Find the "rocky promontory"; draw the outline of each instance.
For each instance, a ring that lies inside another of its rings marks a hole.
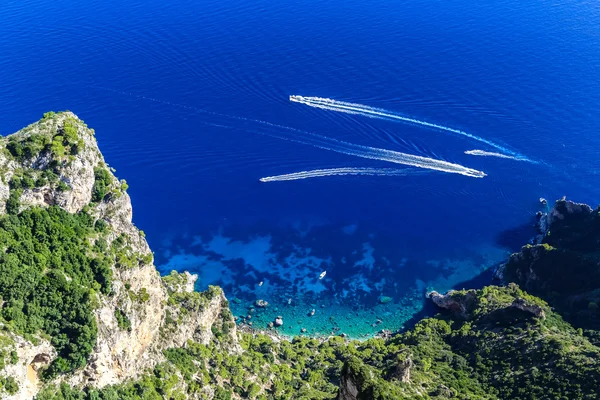
[[[72,112],[45,114],[44,119],[0,140],[0,210],[6,219],[27,209],[60,209],[70,214],[80,216],[93,228],[85,231],[87,243],[85,250],[92,263],[102,261],[106,268],[104,276],[110,280],[110,288],[105,291],[100,288],[104,278],[89,280],[90,299],[93,319],[89,325],[95,338],[85,366],[59,378],[72,385],[90,385],[101,387],[133,378],[164,360],[163,350],[173,345],[184,346],[191,338],[207,344],[213,336],[213,328],[227,326],[232,351],[238,348],[233,320],[222,291],[216,288],[206,293],[193,292],[195,276],[174,274],[162,280],[153,263],[153,256],[143,234],[132,223],[132,208],[125,181],[116,179],[100,152],[93,131]],[[58,356],[52,343],[58,339],[46,335],[26,334],[28,329],[20,329],[15,319],[7,311],[7,306],[16,295],[2,291],[9,289],[0,287],[0,298],[5,300],[0,326],[6,331],[6,347],[15,350],[18,361],[0,372],[3,378],[15,383],[18,388],[12,398],[33,398],[41,384],[38,372],[51,365]],[[55,264],[50,263],[48,272],[61,270],[67,279],[73,279],[58,259]],[[96,248],[111,255],[101,258],[94,255]],[[16,278],[27,279],[26,272]],[[27,300],[37,301],[32,294]]]

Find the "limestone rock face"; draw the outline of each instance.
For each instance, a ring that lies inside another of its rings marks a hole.
[[[511,255],[510,259],[497,270],[496,277],[506,283],[515,282],[525,289],[537,295],[552,293],[567,295],[584,293],[598,287],[600,276],[597,266],[598,260],[596,256],[597,250],[600,246],[600,209],[593,210],[590,206],[563,199],[557,201],[547,213],[538,212],[537,233],[533,245],[524,245],[520,251]]]
[[[212,287],[207,291],[202,293],[194,291],[194,284],[198,277],[195,273],[190,275],[187,271],[182,274],[172,273],[163,280],[172,299],[177,301],[170,301],[166,310],[168,321],[162,327],[162,348],[177,347],[184,347],[190,339],[203,344],[209,344],[213,337],[215,332],[225,336],[225,339],[230,341],[228,349],[232,352],[238,353],[242,351],[237,341],[237,328],[230,311],[228,301],[220,288]]]
[[[441,294],[435,291],[432,292],[428,295],[437,306],[450,311],[464,319],[469,319],[469,313],[476,295],[476,290],[469,290],[464,294],[458,295],[458,292],[454,291],[450,291],[445,294]]]
[[[372,370],[356,358],[351,358],[346,361],[342,369],[340,380],[340,384],[338,392],[337,400],[365,400],[374,399],[375,395],[373,389],[373,384],[375,377]]]
[[[600,208],[593,209],[587,205],[570,201],[563,198],[555,203],[552,209],[538,216],[538,234],[533,245],[523,246],[520,251],[512,255],[502,269],[502,279],[504,283],[515,282],[530,293],[546,300],[572,325],[586,329],[600,329],[600,322],[596,310],[597,305],[600,301],[600,267],[600,256],[598,252],[600,248]]]
[[[57,356],[55,350],[47,340],[41,340],[37,345],[17,335],[9,334],[10,339],[13,343],[11,349],[16,352],[18,359],[16,364],[7,364],[1,374],[7,377],[13,377],[18,384],[19,390],[12,396],[5,395],[0,394],[0,398],[13,399],[32,399],[39,390],[40,382],[38,375],[39,368],[48,364],[53,357]]]
[[[535,245],[527,248],[523,248],[520,252],[512,254],[508,263],[504,265],[502,276],[505,279],[507,267],[509,272],[508,276],[514,275],[516,279],[512,278],[529,291],[538,286],[539,278],[534,267],[537,262],[544,257],[546,250],[542,245]],[[522,265],[524,268],[510,268],[515,265]]]
[[[515,299],[511,305],[511,307],[516,308],[522,311],[529,313],[533,315],[537,318],[545,319],[545,313],[542,307],[538,305],[528,304],[526,300],[519,298]]]
[[[20,199],[22,207],[56,205],[72,213],[81,211],[84,206],[90,203],[92,196],[92,188],[95,182],[94,168],[100,165],[104,160],[98,148],[93,131],[89,128],[71,112],[57,114],[54,118],[41,121],[30,126],[15,134],[25,138],[35,135],[48,135],[54,133],[60,134],[66,120],[75,121],[74,125],[77,130],[77,136],[80,140],[79,152],[74,157],[70,157],[57,165],[53,163],[51,153],[47,151],[42,151],[30,159],[21,163],[4,154],[0,155],[0,164],[5,172],[0,187],[0,202],[4,204],[9,195],[9,187],[8,183],[16,171],[24,169],[32,171],[41,171],[51,167],[57,169],[61,181],[68,185],[68,190],[58,190],[47,184],[40,187],[24,189]]]
[[[132,220],[133,212],[130,198],[127,193],[123,193],[119,196],[113,196],[98,204],[93,210],[98,218],[107,222],[112,229],[109,231],[109,242],[111,242],[122,234],[126,236],[128,245],[132,247],[132,251],[142,254],[152,254],[147,242],[140,231],[133,225]]]
[[[553,207],[546,213],[539,215],[537,226],[539,234],[534,241],[538,244],[547,243],[555,247],[560,247],[578,250],[591,251],[597,247],[600,234],[597,223],[600,219],[597,213],[588,205],[563,199],[557,201]]]
[[[413,363],[412,359],[409,354],[403,361],[399,362],[392,374],[391,377],[399,380],[404,383],[410,383],[410,374],[413,367]]]
[[[353,375],[349,374],[343,374],[340,381],[340,386],[338,395],[337,400],[357,400],[358,398],[359,391],[357,387],[356,379]]]
[[[126,378],[134,376],[162,360],[162,355],[155,350],[159,336],[159,331],[164,319],[167,294],[161,282],[159,274],[152,264],[137,268],[123,271],[116,270],[113,279],[114,296],[102,298],[101,305],[95,312],[98,323],[98,339],[93,355],[84,369],[75,373],[69,380],[71,385],[90,384],[100,387],[120,382]],[[131,330],[124,330],[119,328],[115,314],[117,309],[122,311],[131,322]],[[147,293],[147,300],[141,301],[134,298],[141,293]]]
[[[456,291],[451,290],[445,294],[440,294],[436,292],[429,293],[429,296],[438,307],[446,309],[462,319],[473,321],[481,320],[483,315],[506,315],[517,309],[527,314],[520,319],[527,320],[532,317],[539,319],[545,319],[546,313],[541,304],[531,300],[527,300],[526,297],[516,284],[512,283],[508,285],[508,290],[513,292],[513,299],[500,296],[491,292],[485,293],[485,291],[470,290]]]
[[[554,223],[565,220],[565,218],[580,217],[586,218],[592,214],[593,210],[589,205],[582,203],[577,203],[563,199],[556,202],[555,206],[540,220],[540,227],[548,230],[550,229]]]
[[[229,311],[227,300],[220,289],[213,290],[211,297],[192,312],[182,312],[184,305],[176,303],[187,299],[175,293],[187,293],[189,298],[207,299],[202,294],[193,292],[196,275],[182,274],[186,280],[177,288],[168,287],[154,266],[152,254],[144,235],[132,224],[132,205],[123,185],[108,168],[98,147],[93,132],[74,113],[66,112],[42,120],[8,137],[0,139],[0,146],[6,148],[12,137],[22,140],[32,135],[46,135],[50,138],[59,136],[67,123],[76,128],[77,151],[61,158],[59,163],[47,147],[28,160],[21,162],[6,151],[0,151],[0,167],[3,175],[0,181],[0,213],[6,212],[6,202],[10,195],[10,181],[13,176],[32,175],[35,179],[50,167],[58,177],[59,181],[41,184],[34,188],[24,188],[20,197],[21,208],[56,205],[71,213],[76,213],[84,209],[98,220],[103,220],[108,227],[107,241],[109,245],[118,238],[124,241],[127,253],[145,261],[125,267],[113,265],[112,292],[109,296],[99,295],[99,306],[95,310],[98,332],[97,342],[87,365],[74,373],[60,378],[72,385],[91,385],[97,387],[118,383],[141,374],[163,360],[162,350],[171,346],[182,346],[191,339],[208,345],[216,332],[226,332],[233,351],[239,349],[233,317]],[[8,374],[14,377],[21,389],[11,399],[31,399],[38,391],[36,369],[57,356],[52,346],[43,339],[38,346],[14,335],[20,362],[8,369]],[[104,169],[108,174],[107,194],[99,201],[91,202],[96,181],[95,169]],[[131,324],[128,329],[119,328],[116,313],[124,314]],[[167,336],[174,316],[177,320],[176,329]]]

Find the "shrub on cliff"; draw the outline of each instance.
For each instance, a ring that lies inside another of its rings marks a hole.
[[[32,158],[40,153],[50,142],[48,135],[38,134],[33,134],[25,138],[14,136],[10,138],[6,146],[6,148],[11,156],[13,156],[16,160],[21,162]]]
[[[131,331],[131,322],[125,313],[120,309],[115,309],[114,314],[118,326],[121,330],[130,331]]]
[[[92,202],[101,202],[109,191],[112,182],[112,178],[110,174],[106,169],[101,167],[94,168],[95,182],[92,191]]]

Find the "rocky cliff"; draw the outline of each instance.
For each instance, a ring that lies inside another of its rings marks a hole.
[[[590,206],[562,199],[556,202],[550,211],[538,214],[538,227],[539,233],[534,244],[525,246],[518,252],[512,255],[501,271],[504,282],[515,282],[528,291],[545,299],[553,306],[568,320],[578,327],[587,328],[600,328],[600,315],[598,304],[600,300],[600,256],[598,252],[600,248],[600,208],[594,210]]]
[[[97,333],[95,345],[85,366],[58,378],[72,385],[90,385],[101,387],[135,377],[164,360],[163,350],[171,346],[185,346],[188,340],[192,339],[207,343],[213,338],[213,327],[226,327],[232,350],[238,349],[235,325],[222,291],[215,289],[208,295],[193,292],[194,276],[173,274],[170,280],[164,282],[152,263],[153,257],[143,233],[132,224],[132,208],[125,181],[119,181],[107,166],[99,149],[93,132],[74,113],[47,113],[43,119],[12,135],[2,138],[0,142],[0,212],[14,214],[29,208],[58,207],[72,214],[86,214],[101,234],[88,238],[90,243],[106,249],[117,249],[110,259],[110,291],[106,293],[95,292],[93,311]],[[44,332],[36,332],[26,338],[11,331],[11,322],[0,318],[0,323],[7,332],[6,351],[16,350],[17,362],[0,370],[0,376],[16,383],[18,390],[10,396],[0,390],[3,398],[25,399],[33,397],[39,386],[38,371],[51,363],[57,355]],[[175,278],[186,282],[181,285],[173,285]]]

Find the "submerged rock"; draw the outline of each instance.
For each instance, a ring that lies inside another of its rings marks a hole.
[[[264,308],[268,306],[270,304],[266,301],[261,299],[259,299],[255,301],[255,306],[257,307]]]

